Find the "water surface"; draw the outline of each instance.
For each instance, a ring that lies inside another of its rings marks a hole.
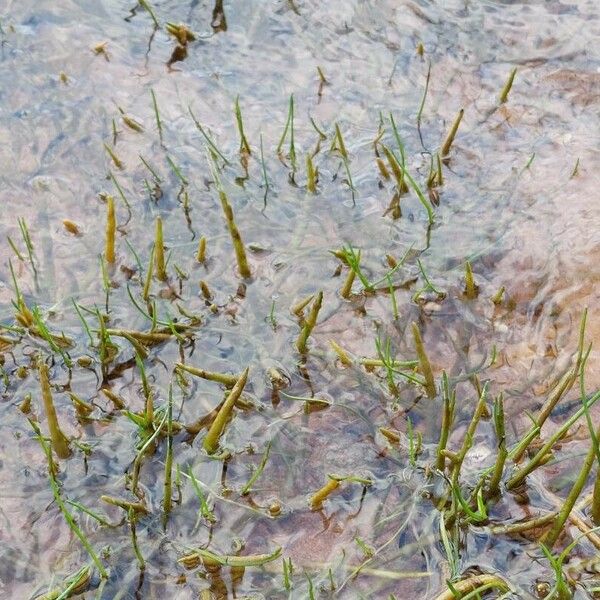
[[[445,370],[457,381],[497,353],[495,364],[479,375],[490,382],[490,398],[504,391],[510,439],[530,425],[524,411],[535,411],[574,353],[582,308],[589,307],[589,340],[599,332],[597,292],[600,217],[597,212],[600,78],[600,9],[595,1],[463,2],[356,1],[322,2],[224,2],[224,16],[209,2],[154,1],[157,20],[186,23],[196,34],[184,60],[167,66],[176,42],[132,1],[5,1],[0,8],[0,238],[11,237],[24,257],[21,261],[5,241],[0,252],[0,322],[15,324],[9,257],[28,306],[39,305],[49,328],[77,340],[70,356],[94,355],[92,367],[68,369],[40,340],[28,336],[4,352],[1,417],[0,505],[3,517],[0,580],[2,598],[29,598],[87,563],[88,557],[53,501],[45,458],[19,405],[29,392],[44,432],[45,419],[32,357],[40,349],[50,365],[56,405],[66,433],[92,447],[86,460],[80,451],[59,466],[64,495],[119,523],[124,511],[101,503],[99,495],[127,496],[125,477],[135,456],[136,428],[99,393],[101,370],[70,299],[88,308],[106,309],[99,257],[104,250],[105,204],[98,194],[114,194],[118,208],[118,264],[110,273],[110,326],[146,330],[151,323],[132,306],[127,285],[138,299],[153,243],[155,218],[161,215],[169,254],[169,285],[154,281],[151,290],[161,317],[182,317],[176,306],[203,317],[192,346],[171,342],[152,348],[145,364],[157,405],[166,403],[174,363],[180,359],[205,369],[235,373],[251,366],[247,395],[255,408],[237,411],[221,443],[233,454],[226,467],[202,453],[201,438],[176,437],[174,461],[206,485],[218,523],[196,522],[198,500],[186,478],[165,530],[161,520],[165,451],[162,445],[142,469],[141,485],[152,514],[138,522],[137,536],[147,569],[139,572],[127,523],[109,529],[82,515],[78,521],[111,570],[103,589],[95,576],[88,598],[194,598],[209,587],[217,597],[285,597],[280,561],[242,573],[187,571],[176,561],[188,547],[206,547],[226,555],[243,539],[244,554],[265,553],[280,545],[296,567],[291,597],[307,598],[310,578],[320,596],[435,598],[451,573],[439,537],[439,514],[427,497],[432,484],[422,469],[410,467],[406,444],[391,449],[377,429],[383,426],[407,432],[407,415],[424,440],[420,464],[431,463],[439,431],[440,398],[428,401],[414,385],[402,386],[399,397],[390,394],[384,373],[342,367],[329,346],[330,338],[356,356],[376,356],[375,338],[388,339],[399,359],[415,358],[410,323],[418,322],[437,377]],[[457,572],[499,572],[514,585],[519,597],[531,597],[536,580],[553,580],[536,540],[491,535],[483,526],[463,529]],[[386,213],[395,189],[377,170],[373,146],[382,119],[385,144],[395,147],[388,116],[392,114],[406,149],[406,167],[423,186],[434,154],[460,108],[466,112],[446,167],[433,227],[414,192],[401,197],[401,218]],[[490,521],[517,520],[552,508],[567,493],[587,442],[585,427],[563,447],[561,459],[529,480],[529,503],[519,505],[509,494],[493,508]],[[220,173],[250,258],[253,276],[242,291],[202,137],[189,114],[189,107],[232,163]],[[338,295],[347,271],[330,252],[346,244],[361,250],[363,272],[373,281],[387,274],[386,255],[408,259],[394,275],[399,319],[393,318],[390,294],[363,295],[359,280],[349,301]],[[188,424],[211,412],[223,398],[220,385],[190,377],[188,390],[173,387],[177,419]],[[107,383],[132,411],[143,410],[143,395],[130,344],[119,338],[118,368]],[[321,289],[325,300],[304,361],[293,347],[300,327],[288,307]],[[328,473],[369,477],[374,485],[347,484],[318,511],[309,510],[307,497],[326,482]],[[448,446],[458,448],[478,395],[470,382],[458,384],[456,427]],[[479,427],[466,473],[490,464],[496,441],[487,419]],[[275,155],[292,93],[297,173]],[[307,411],[305,402],[274,394],[266,371],[275,367],[289,380],[288,395],[326,399],[331,405]],[[319,140],[310,118],[329,136],[314,159],[320,173],[317,195],[307,193],[305,159]],[[238,96],[251,153],[247,181],[238,157],[239,138],[233,108]],[[270,442],[270,459],[250,498],[239,493]],[[335,123],[339,123],[348,152],[353,191],[339,153],[329,151]],[[89,424],[77,421],[68,390],[97,406]],[[469,259],[481,294],[476,301],[463,298],[464,267]],[[35,275],[27,259],[17,219],[25,219],[34,245]],[[600,385],[597,351],[592,350],[586,372],[589,391]],[[518,71],[508,102],[498,107],[499,92],[512,68]],[[143,180],[154,181],[140,154],[161,178],[161,197],[149,194]],[[427,291],[417,302],[413,295],[426,284],[416,258],[445,299]],[[201,278],[211,287],[218,310],[212,313],[197,287]],[[377,551],[360,576],[349,577],[366,558],[356,537]],[[207,238],[208,263],[200,266],[194,259],[199,237]],[[119,109],[143,124],[142,134],[124,125]],[[430,65],[430,79],[419,132],[416,121]],[[162,124],[162,142],[156,123],[150,90],[156,95]],[[76,222],[82,234],[74,237],[62,226],[64,218]],[[502,285],[507,290],[501,307],[489,301]],[[113,149],[125,167],[118,170],[102,144]],[[109,172],[115,177],[131,207],[131,219]],[[269,187],[265,188],[260,157],[261,135]],[[283,507],[275,519],[266,508],[277,500]],[[585,540],[574,554],[594,554]],[[141,257],[142,274],[130,248]],[[328,80],[321,87],[317,66]],[[166,157],[178,166],[185,185]]]

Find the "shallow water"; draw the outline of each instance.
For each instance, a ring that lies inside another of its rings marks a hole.
[[[375,338],[389,339],[399,359],[415,358],[410,323],[418,321],[437,379],[444,368],[458,383],[457,417],[449,448],[459,447],[478,395],[463,375],[486,363],[495,345],[498,358],[479,378],[490,383],[489,398],[504,391],[509,441],[531,424],[524,412],[537,410],[575,352],[581,310],[588,305],[588,340],[600,333],[597,292],[600,219],[596,206],[600,133],[600,9],[596,2],[395,2],[225,2],[223,17],[213,22],[213,4],[195,0],[152,3],[159,21],[185,22],[197,35],[185,60],[166,67],[176,43],[133,1],[3,1],[0,55],[0,323],[15,324],[9,257],[27,305],[39,305],[49,328],[77,340],[70,356],[93,355],[92,367],[67,370],[58,354],[53,362],[47,344],[31,336],[4,350],[0,452],[1,563],[0,596],[26,599],[75,571],[90,560],[53,501],[45,458],[19,405],[29,392],[43,431],[46,423],[32,357],[38,349],[48,358],[59,419],[66,433],[93,448],[86,460],[80,451],[59,464],[63,495],[119,523],[125,513],[100,501],[102,494],[129,498],[125,477],[135,456],[136,427],[100,394],[101,369],[71,302],[106,309],[99,257],[104,250],[105,205],[98,193],[114,194],[118,209],[117,266],[110,273],[110,327],[147,330],[151,322],[132,306],[126,285],[139,300],[154,236],[154,218],[162,216],[171,284],[151,283],[160,318],[179,317],[177,305],[203,317],[193,345],[171,342],[152,348],[144,364],[158,405],[166,403],[174,363],[181,359],[203,369],[236,373],[251,366],[246,395],[255,408],[237,410],[220,444],[233,453],[226,467],[202,452],[202,438],[175,437],[174,461],[205,485],[218,522],[196,524],[198,500],[186,477],[165,530],[162,525],[165,443],[142,468],[140,482],[151,515],[138,520],[137,535],[146,570],[138,569],[127,523],[107,529],[85,515],[78,520],[98,552],[103,547],[111,578],[100,588],[97,573],[85,598],[194,598],[209,587],[217,597],[285,597],[280,560],[244,573],[187,571],[176,561],[188,548],[203,547],[228,555],[236,539],[244,540],[243,554],[266,553],[280,545],[295,567],[291,597],[308,598],[309,577],[320,597],[434,598],[445,589],[450,570],[439,537],[440,514],[426,496],[436,490],[422,469],[410,466],[405,435],[399,449],[390,447],[377,429],[383,426],[407,432],[407,414],[424,439],[419,466],[434,462],[442,399],[428,400],[415,385],[402,385],[399,397],[391,395],[383,372],[342,367],[327,343],[331,338],[356,356],[376,356]],[[385,214],[395,188],[378,171],[372,146],[383,115],[386,145],[395,146],[387,115],[392,112],[405,146],[408,171],[424,186],[431,158],[460,108],[466,112],[446,166],[433,228],[414,192],[401,197],[401,218]],[[483,525],[463,529],[457,571],[498,572],[514,586],[516,597],[533,597],[535,580],[552,581],[553,574],[534,539],[493,535]],[[529,501],[521,504],[509,494],[491,509],[490,521],[503,523],[552,509],[566,495],[588,443],[584,426],[560,449],[558,459],[528,479]],[[189,106],[232,163],[220,174],[249,254],[253,277],[242,291],[203,139],[189,115]],[[363,295],[357,279],[350,301],[338,295],[347,271],[330,252],[347,243],[361,250],[363,272],[374,282],[387,274],[386,254],[407,260],[394,276],[399,319],[393,319],[390,294]],[[211,412],[224,396],[220,385],[189,376],[189,389],[173,388],[176,419],[188,424]],[[107,383],[133,412],[144,409],[140,377],[128,341],[114,338],[120,349]],[[304,362],[293,345],[300,327],[289,306],[321,289],[325,300]],[[483,420],[466,461],[466,482],[492,461],[496,442],[491,421]],[[298,166],[294,181],[276,154],[292,93],[295,105],[294,133]],[[317,511],[311,511],[306,498],[324,484],[329,473],[370,478],[371,487],[348,482]],[[328,134],[314,160],[320,173],[317,195],[306,192],[305,158],[319,139],[309,116]],[[238,158],[239,139],[233,108],[238,95],[251,152],[247,182]],[[274,392],[266,372],[272,367],[290,379],[285,394],[325,399],[330,405],[309,405]],[[329,150],[336,121],[344,135],[354,193],[339,154]],[[271,441],[270,458],[250,497],[239,494]],[[77,421],[68,390],[97,406],[89,423]],[[476,301],[463,298],[465,260],[471,262],[480,293]],[[586,381],[589,392],[600,386],[598,352],[591,350]],[[26,219],[34,247],[34,275],[19,231],[18,218]],[[161,176],[161,198],[151,198],[143,183],[153,179],[140,154]],[[508,102],[498,108],[497,96],[513,66],[519,69]],[[426,292],[418,303],[412,297],[425,283],[416,258],[445,299]],[[208,283],[219,311],[212,313],[197,289],[200,278]],[[366,557],[356,537],[377,551],[358,577],[350,577]],[[206,236],[208,264],[199,266],[194,258],[200,236]],[[430,63],[431,73],[419,131],[415,123]],[[118,108],[144,125],[142,134],[126,127]],[[595,552],[585,539],[574,552],[574,562]],[[150,92],[156,94],[163,130],[161,143]],[[82,234],[75,237],[63,228],[63,218],[76,222]],[[111,146],[125,166],[116,169],[102,144]],[[501,307],[489,300],[502,285],[507,291]],[[108,172],[113,174],[132,208],[129,214]],[[269,187],[265,190],[260,155],[261,134]],[[266,509],[277,499],[283,507],[276,519]],[[548,432],[564,422],[565,414],[549,419]],[[16,257],[5,237],[12,238],[25,260]],[[187,183],[183,185],[166,158],[176,163]],[[142,275],[126,240],[141,258]],[[328,81],[320,88],[317,65]],[[592,597],[580,586],[575,597]],[[105,54],[91,50],[106,41]]]

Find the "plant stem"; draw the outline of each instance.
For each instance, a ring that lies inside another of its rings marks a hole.
[[[544,544],[550,548],[554,546],[572,509],[576,502],[587,480],[589,474],[596,458],[596,449],[593,443],[587,454],[578,476],[573,486],[563,504],[556,519],[554,521],[552,527],[543,539]],[[600,426],[595,433],[598,437],[600,434]]]
[[[440,439],[438,444],[437,453],[436,468],[443,472],[445,466],[445,457],[443,453],[446,447],[450,432],[454,419],[456,396],[455,390],[450,390],[448,377],[445,370],[442,375],[442,385],[444,408],[443,406],[442,422],[440,434]]]
[[[517,72],[517,68],[513,68],[500,94],[499,101],[501,104],[506,102],[510,91],[512,87],[515,76]]]
[[[317,318],[322,305],[323,296],[323,292],[320,290],[311,307],[311,310],[306,320],[297,340],[296,345],[297,348],[300,353],[307,353],[307,341],[312,331],[316,324]]]
[[[47,418],[52,446],[58,457],[62,459],[68,458],[71,454],[68,439],[59,426],[58,420],[53,401],[48,374],[48,368],[41,359],[38,359],[38,370],[43,403]]]
[[[446,138],[441,147],[440,153],[443,158],[448,156],[451,147],[455,137],[464,114],[464,109],[461,108],[449,132],[448,133]]]
[[[234,386],[231,390],[218,412],[203,442],[203,446],[207,453],[212,454],[217,450],[219,439],[223,432],[230,415],[233,409],[235,402],[239,399],[247,381],[249,370],[248,366],[242,373]]]
[[[105,254],[105,260],[110,264],[115,264],[115,242],[116,222],[114,202],[113,197],[109,195],[107,198],[107,210],[106,231]]]
[[[492,475],[487,490],[487,497],[493,497],[499,495],[500,491],[499,486],[508,454],[506,446],[505,426],[505,422],[503,402],[503,397],[501,393],[495,400],[493,414],[498,446],[498,454]]]
[[[428,397],[431,399],[435,398],[436,394],[437,393],[432,370],[431,365],[427,356],[418,326],[414,321],[412,324],[412,330],[417,356],[419,360],[419,365],[421,372],[425,379],[424,387]]]
[[[155,276],[161,281],[167,281],[167,276],[164,251],[164,247],[162,223],[162,218],[158,216],[155,223],[155,242],[154,246],[155,262]]]

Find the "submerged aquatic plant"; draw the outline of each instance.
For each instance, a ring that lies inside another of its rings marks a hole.
[[[441,146],[440,153],[443,158],[447,157],[449,155],[450,149],[453,143],[464,114],[464,109],[461,108],[450,129],[444,141]]]
[[[239,399],[246,384],[249,372],[249,366],[241,374],[224,401],[209,429],[208,433],[204,439],[203,444],[204,449],[210,454],[214,453],[217,449],[219,440],[223,432],[236,402]]]
[[[54,403],[50,385],[47,365],[40,359],[38,359],[38,370],[42,399],[48,423],[52,448],[59,458],[64,459],[68,458],[71,454],[68,439],[60,427]]]
[[[155,262],[154,266],[156,278],[162,281],[166,281],[168,277],[166,270],[166,264],[164,252],[163,230],[161,217],[160,216],[156,218],[155,225],[155,240],[153,248],[154,252]]]
[[[321,309],[323,298],[323,292],[319,291],[314,299],[309,313],[297,339],[296,343],[296,347],[300,353],[307,353],[307,341],[313,330],[316,325],[318,316]]]
[[[506,102],[508,98],[510,92],[517,72],[516,66],[511,72],[500,94],[499,101],[501,104]]]
[[[234,218],[234,214],[225,190],[222,185],[216,168],[213,161],[211,161],[212,172],[215,180],[221,205],[226,221],[227,225],[234,247],[238,269],[241,276],[246,279],[251,277],[251,271],[248,262],[245,248],[238,228]]]
[[[59,297],[49,302],[50,279],[35,290],[32,271],[45,275],[41,241],[34,249],[26,222],[19,222],[22,240],[8,239],[14,303],[0,324],[0,381],[9,395],[18,389],[10,408],[35,419],[35,393],[19,394],[18,387],[36,368],[45,420],[33,427],[47,457],[54,500],[93,561],[48,591],[58,599],[96,584],[92,570],[109,575],[85,533],[99,527],[115,555],[110,564],[131,564],[141,580],[153,571],[157,522],[163,521],[160,542],[175,545],[182,568],[201,568],[201,593],[229,588],[239,597],[245,570],[259,566],[265,593],[318,597],[319,590],[352,596],[357,576],[379,583],[386,594],[388,582],[437,578],[426,566],[393,570],[434,547],[444,554],[443,578],[434,583],[438,600],[520,593],[508,575],[464,570],[464,550],[472,535],[484,537],[532,533],[541,538],[556,581],[551,591],[557,598],[572,592],[564,567],[568,553],[555,554],[571,524],[583,529],[592,544],[600,546],[591,526],[600,520],[599,431],[591,410],[600,392],[586,392],[583,374],[590,350],[584,346],[584,322],[576,355],[523,431],[515,430],[513,389],[503,391],[491,368],[496,354],[479,346],[480,319],[511,323],[514,302],[509,283],[483,301],[469,260],[464,263],[464,287],[452,255],[439,270],[432,238],[455,214],[439,201],[440,185],[450,188],[458,173],[444,166],[462,119],[462,110],[439,149],[415,154],[405,121],[381,114],[376,133],[368,132],[369,157],[363,161],[362,146],[336,123],[326,128],[304,118],[296,96],[290,95],[286,123],[275,153],[290,161],[293,171],[307,132],[315,145],[306,153],[306,196],[292,179],[289,195],[273,167],[275,142],[260,134],[260,163],[253,164],[238,97],[234,112],[244,177],[237,177],[229,154],[232,148],[188,111],[205,147],[212,176],[204,178],[172,143],[179,132],[160,115],[156,95],[150,90],[159,143],[139,154],[142,178],[129,182],[109,174],[116,196],[101,195],[106,202],[101,281],[80,279],[66,315]],[[570,452],[573,430],[585,418],[589,432],[578,472],[553,510],[530,505],[534,517],[509,524],[503,511],[510,494],[540,483],[535,475],[551,460],[557,469]],[[291,540],[290,525],[328,518],[334,510],[336,520],[347,511],[343,554],[323,563],[282,560],[281,548],[261,553],[256,533]],[[403,220],[387,221],[379,239],[355,238],[361,249],[346,242],[363,217],[378,220],[378,192],[393,184],[392,214]],[[353,193],[369,189],[370,214],[343,203],[328,205],[332,182],[345,174]],[[83,249],[91,227],[78,215],[76,223],[63,219],[68,241]],[[356,463],[356,475],[327,475],[328,468],[304,485],[304,475],[338,460]],[[328,244],[336,233],[334,277],[330,282],[318,261],[329,256],[313,239],[319,234]],[[139,136],[117,131],[119,141],[146,140],[149,130],[119,108],[121,122]],[[116,200],[130,211],[130,225],[117,230],[130,252],[117,256]],[[569,394],[579,380],[581,403],[548,428],[553,413],[570,409]],[[167,22],[167,31],[182,44],[193,40],[186,26]],[[95,497],[123,518],[121,524],[110,523],[92,504]],[[418,218],[403,204],[415,193],[425,212]],[[430,83],[430,65],[416,122],[419,130]],[[98,460],[115,461],[95,488]],[[80,487],[97,495],[68,500],[65,491]],[[324,204],[333,216],[320,230],[305,225],[322,219]],[[327,350],[310,341],[316,330],[328,336]],[[104,150],[116,166],[123,166],[113,144]],[[41,346],[50,353],[45,362],[31,361]],[[485,260],[477,261],[479,283],[487,277]],[[252,235],[254,244],[244,246],[238,226]],[[225,216],[226,234],[217,231],[219,210]],[[242,196],[246,209],[235,218],[233,208]],[[483,460],[474,455],[479,443],[490,453]],[[111,584],[126,587],[119,567]],[[140,3],[158,27],[158,19],[148,3]],[[245,540],[229,539],[240,532],[240,523],[249,533]],[[107,296],[104,308],[95,306],[103,288]],[[222,246],[231,242],[235,253],[223,255]],[[298,203],[308,213],[295,222]],[[209,202],[213,183],[220,203]],[[329,138],[331,153],[318,153]],[[247,391],[250,368],[253,374],[252,394]],[[145,181],[148,194],[134,196]],[[322,312],[325,293],[328,299],[326,320]],[[257,228],[253,210],[265,221]],[[232,264],[243,280],[231,278]],[[482,363],[471,363],[481,348]],[[327,81],[319,69],[320,91]],[[251,270],[247,251],[256,257]],[[368,343],[371,356],[360,355]]]

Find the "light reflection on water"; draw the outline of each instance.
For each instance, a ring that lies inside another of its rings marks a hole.
[[[347,565],[362,560],[356,537],[380,547],[410,514],[402,539],[407,548],[422,538],[420,552],[404,553],[393,543],[373,567],[393,571],[431,571],[431,577],[390,581],[365,575],[347,582],[341,595],[350,598],[367,589],[419,598],[444,588],[444,557],[429,535],[438,525],[430,502],[419,497],[420,476],[401,483],[387,477],[406,468],[406,451],[387,455],[375,429],[385,424],[406,432],[406,413],[416,393],[408,390],[395,407],[382,378],[337,366],[326,341],[332,338],[354,354],[373,356],[376,333],[390,337],[400,357],[412,358],[409,322],[420,321],[435,370],[457,376],[481,363],[494,344],[499,351],[497,367],[485,372],[495,394],[504,389],[511,432],[529,425],[522,413],[539,407],[549,384],[568,363],[583,306],[589,306],[589,339],[597,337],[598,215],[597,211],[600,65],[600,12],[595,2],[237,2],[225,3],[226,31],[214,31],[212,3],[155,2],[159,21],[185,22],[197,35],[185,60],[166,68],[174,43],[141,9],[125,21],[134,2],[9,2],[0,8],[0,233],[20,243],[17,218],[25,218],[35,244],[37,283],[27,263],[12,258],[26,301],[51,311],[48,325],[78,339],[77,356],[87,349],[70,297],[89,308],[104,302],[98,255],[103,251],[104,205],[97,197],[102,190],[116,195],[121,225],[128,216],[107,171],[114,173],[132,207],[133,217],[118,239],[119,264],[136,268],[125,238],[147,265],[156,215],[162,215],[171,262],[190,275],[180,291],[153,286],[163,314],[176,315],[173,290],[189,311],[206,315],[189,362],[207,369],[236,372],[253,365],[248,395],[262,410],[239,411],[224,439],[227,448],[242,450],[251,443],[258,454],[241,453],[230,461],[224,485],[239,491],[269,440],[273,440],[272,457],[253,499],[262,511],[260,518],[241,501],[219,502],[211,546],[227,554],[235,537],[245,538],[247,553],[266,552],[275,543],[300,567],[312,568],[320,584],[325,578],[323,565],[332,560],[338,584],[348,575],[340,557],[345,548]],[[87,559],[53,504],[41,451],[17,405],[31,391],[38,414],[38,382],[32,373],[22,380],[12,377],[2,402],[1,503],[5,523],[0,576],[6,598],[27,597],[57,574],[75,572]],[[207,544],[208,527],[193,531],[198,501],[188,485],[165,534],[157,517],[139,525],[138,538],[148,566],[140,585],[127,527],[104,531],[91,520],[81,520],[97,548],[110,543],[112,576],[101,597],[158,597],[193,597],[210,584],[192,574],[181,584],[176,560],[183,547]],[[124,473],[134,456],[135,426],[125,419],[79,426],[64,388],[55,398],[67,432],[94,446],[86,468],[79,457],[61,465],[65,494],[117,521],[123,512],[100,503],[100,494],[123,495]],[[392,197],[392,183],[380,182],[372,150],[380,118],[392,111],[406,148],[408,170],[425,180],[431,157],[461,106],[466,110],[447,170],[428,246],[425,215],[414,194],[401,199],[402,218],[382,217]],[[388,294],[344,301],[337,295],[345,275],[334,277],[338,262],[328,251],[345,243],[361,248],[365,273],[374,280],[386,273],[385,254],[399,258],[412,247],[413,254],[399,281],[420,277],[414,253],[447,299],[420,308],[411,298],[423,281],[396,292],[400,319],[394,323]],[[225,155],[237,161],[238,137],[232,107],[238,94],[252,153],[246,186],[235,185],[243,171],[237,162],[223,175],[255,274],[241,299],[230,244],[206,162],[204,143],[187,109],[209,128]],[[535,575],[550,577],[544,565],[532,564],[523,541],[466,533],[460,569],[476,564],[506,573],[526,589]],[[321,288],[326,294],[305,372],[298,369],[293,343],[299,329],[287,307]],[[309,117],[330,134],[339,121],[349,151],[354,203],[341,160],[329,154],[329,139],[315,159],[320,171],[318,196],[305,193],[305,158],[318,142]],[[306,496],[323,484],[327,473],[361,473],[376,480],[361,503],[361,486],[348,485],[323,514],[307,511]],[[116,269],[110,303],[113,326],[145,329],[149,323],[132,307],[126,292],[128,272]],[[274,406],[265,371],[275,364],[293,380],[288,392],[301,397],[313,395],[341,405],[304,414],[301,403],[283,397]],[[221,466],[201,456],[199,440],[176,445],[176,461],[216,490],[221,484]],[[146,365],[161,404],[166,400],[171,365],[181,357],[175,343],[153,349]],[[192,394],[183,401],[181,421],[190,422],[213,409],[223,396],[215,384],[192,380]],[[295,100],[296,186],[275,154],[292,92]],[[279,562],[275,568],[248,571],[237,587],[238,594],[281,590]],[[439,425],[439,410],[421,400],[409,413],[432,453]],[[94,370],[75,368],[69,389],[105,407]],[[9,246],[0,253],[0,320],[12,323]],[[148,503],[160,515],[163,454],[141,476]],[[139,379],[131,368],[110,383],[134,410],[142,410]],[[473,388],[460,386],[458,426],[450,444],[459,444],[473,406]],[[462,299],[464,260],[471,259],[481,296],[475,303]],[[150,177],[139,154],[158,170],[163,194],[157,203],[150,201],[143,182]],[[207,280],[222,311],[213,316],[196,290],[199,278]],[[498,92],[513,66],[519,70],[509,102],[496,110]],[[180,181],[165,156],[171,157],[189,181],[190,222],[186,222]],[[36,344],[33,340],[4,361],[11,376]],[[102,147],[113,142],[112,119],[119,131],[115,150],[126,169],[118,171]],[[415,123],[430,61],[431,77],[419,136]],[[200,235],[209,240],[206,268],[192,261]],[[591,351],[587,381],[590,390],[600,383],[597,355]],[[263,135],[269,186],[265,204],[258,136]],[[492,424],[481,425],[481,461],[494,441]],[[165,133],[160,144],[149,90],[155,91]],[[119,107],[143,124],[144,133],[133,132],[120,121]],[[276,498],[283,504],[283,517],[266,519],[264,508]],[[497,508],[519,519],[525,513],[509,498]],[[502,309],[487,301],[503,284],[508,300]],[[64,232],[63,218],[79,224],[81,237]],[[67,372],[56,366],[52,381],[66,386]],[[531,493],[544,507],[543,477]],[[224,570],[224,582],[212,580],[213,590],[235,585]],[[318,65],[328,79],[319,96]],[[104,41],[108,58],[91,50]],[[299,598],[308,585],[298,579]],[[132,357],[122,344],[122,361]],[[399,514],[378,527],[385,515]]]

